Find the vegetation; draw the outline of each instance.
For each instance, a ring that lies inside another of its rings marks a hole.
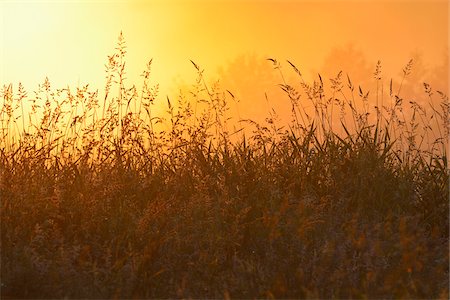
[[[156,116],[154,106],[159,87],[150,85],[151,60],[143,74],[142,89],[125,86],[125,41],[121,35],[116,52],[108,58],[104,96],[86,86],[73,90],[69,88],[52,90],[48,78],[31,97],[20,84],[16,92],[11,85],[4,85],[2,91],[0,166],[1,220],[1,293],[3,298],[367,298],[449,298],[449,176],[446,153],[449,113],[448,97],[425,84],[426,105],[401,99],[401,85],[389,84],[384,93],[380,63],[374,73],[378,89],[370,94],[341,73],[327,84],[319,77],[313,84],[306,83],[296,65],[286,62],[298,75],[299,84],[279,84],[285,92],[292,108],[292,121],[284,124],[272,109],[265,123],[231,119],[229,107],[235,104],[233,94],[205,81],[202,69],[193,62],[199,78],[188,93],[183,93],[175,102],[167,97],[167,115]],[[405,79],[413,66],[411,61],[404,69]],[[270,58],[275,68],[281,72],[281,63]],[[437,95],[442,101],[438,106],[434,99]],[[31,103],[29,112],[25,100]]]

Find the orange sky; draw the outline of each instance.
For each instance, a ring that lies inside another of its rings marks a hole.
[[[127,64],[129,81],[134,83],[144,68],[148,59],[153,58],[153,81],[160,83],[163,94],[169,93],[175,82],[191,83],[196,73],[189,60],[193,60],[206,69],[210,77],[214,77],[220,66],[225,66],[241,54],[254,54],[258,56],[292,60],[304,73],[321,68],[325,58],[334,48],[352,44],[363,52],[372,65],[381,58],[386,72],[399,72],[414,52],[422,52],[426,65],[433,66],[441,63],[448,50],[448,1],[303,1],[299,0],[283,1],[247,1],[243,0],[213,1],[168,0],[163,1],[4,1],[0,3],[1,18],[0,83],[14,83],[23,82],[28,90],[34,90],[47,75],[55,87],[74,86],[88,83],[102,90],[104,85],[104,65],[107,55],[113,53],[118,34],[122,29],[128,46]]]

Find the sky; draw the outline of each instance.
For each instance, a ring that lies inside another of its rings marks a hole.
[[[282,1],[252,1],[248,0],[200,1],[187,0],[145,1],[78,1],[74,0],[48,1],[16,1],[0,0],[0,84],[22,82],[28,90],[34,90],[47,76],[54,87],[80,86],[88,83],[102,91],[104,85],[106,56],[113,53],[119,33],[123,32],[128,47],[127,60],[128,79],[130,83],[138,82],[148,60],[153,59],[152,67],[153,83],[160,83],[161,95],[174,93],[179,85],[192,82],[197,74],[190,61],[194,61],[204,69],[210,79],[230,69],[243,56],[251,57],[258,62],[268,57],[291,61],[306,75],[325,68],[324,64],[337,49],[357,48],[372,67],[381,59],[385,72],[398,74],[413,55],[420,53],[426,67],[432,68],[443,64],[448,53],[448,1],[368,1],[304,1],[300,0]],[[232,76],[250,76],[235,70]],[[346,57],[347,64],[352,62],[352,57]]]

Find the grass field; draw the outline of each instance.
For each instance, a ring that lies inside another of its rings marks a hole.
[[[21,86],[3,85],[2,93],[0,154],[1,236],[1,298],[444,298],[449,298],[449,175],[446,152],[449,130],[449,98],[425,83],[422,103],[402,99],[401,86],[395,83],[368,93],[342,73],[329,81],[318,77],[314,83],[306,83],[294,63],[284,63],[298,74],[298,83],[280,83],[287,96],[276,101],[289,101],[292,108],[292,121],[286,122],[270,110],[265,123],[230,118],[230,104],[234,105],[233,93],[207,82],[200,67],[192,62],[199,76],[190,91],[175,99],[163,99],[168,114],[157,116],[154,103],[159,100],[158,87],[150,84],[151,61],[143,73],[143,88],[125,85],[125,41],[121,36],[115,53],[107,60],[106,87],[102,95],[88,87],[53,89],[48,79],[31,95]],[[373,80],[382,85],[379,63]],[[403,70],[405,79],[414,66],[412,60]],[[280,63],[272,58],[268,63],[279,69]]]

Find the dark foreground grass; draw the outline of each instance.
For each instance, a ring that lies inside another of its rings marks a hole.
[[[449,298],[449,180],[444,138],[448,133],[448,105],[443,94],[442,111],[435,109],[428,119],[439,118],[443,125],[437,129],[430,125],[418,136],[420,121],[406,120],[399,95],[391,95],[392,105],[376,110],[373,123],[364,108],[358,112],[350,78],[347,83],[351,96],[336,98],[342,89],[339,76],[332,81],[335,100],[327,106],[322,80],[311,85],[301,82],[302,97],[314,105],[311,112],[298,103],[300,93],[285,83],[281,84],[292,104],[293,121],[285,127],[278,126],[273,114],[265,124],[254,124],[254,132],[229,133],[226,95],[206,86],[198,65],[199,79],[188,99],[181,97],[176,105],[167,98],[169,114],[165,121],[152,115],[152,104],[158,88],[148,86],[149,68],[145,73],[142,92],[125,88],[123,78],[124,43],[121,38],[116,55],[110,56],[104,109],[98,106],[99,95],[84,88],[72,94],[69,89],[52,91],[48,80],[33,98],[44,103],[41,116],[32,110],[24,122],[14,117],[26,95],[21,89],[13,95],[11,86],[4,86],[2,118],[3,136],[0,154],[1,230],[1,298],[445,298]],[[342,130],[338,133],[332,125],[333,107],[343,116],[334,120]],[[426,138],[437,136],[427,149],[420,145]],[[417,106],[413,113],[426,118],[425,111]],[[362,105],[368,96],[359,91]],[[118,96],[111,96],[112,88],[118,88]]]

